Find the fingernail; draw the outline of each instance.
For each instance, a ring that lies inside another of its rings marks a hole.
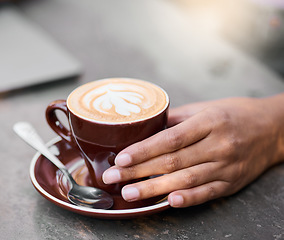
[[[115,159],[115,164],[119,166],[123,166],[121,167],[129,165],[131,162],[131,156],[129,154],[125,153],[118,155]]]
[[[172,195],[174,196],[169,196],[169,199],[168,200],[171,206],[174,207],[179,207],[183,205],[184,201],[184,200],[183,196],[179,195]]]
[[[119,170],[117,169],[109,169],[105,171],[102,176],[103,182],[106,184],[110,184],[118,182],[121,180],[121,176]]]
[[[140,194],[137,188],[133,187],[126,187],[122,189],[122,194],[123,198],[127,201],[134,201],[138,199],[140,195]]]

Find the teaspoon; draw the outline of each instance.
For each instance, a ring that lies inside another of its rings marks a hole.
[[[25,122],[18,122],[13,126],[14,131],[26,142],[31,146],[38,151],[49,160],[62,172],[69,182],[71,186],[67,196],[70,202],[76,205],[82,206],[99,209],[108,209],[112,207],[113,203],[113,199],[111,195],[104,191],[100,189],[93,187],[82,186],[77,184],[67,169],[57,157],[52,153],[49,150],[45,145],[42,140],[36,132],[34,128],[29,123]]]

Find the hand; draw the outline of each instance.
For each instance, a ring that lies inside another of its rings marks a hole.
[[[145,140],[132,145],[120,152],[115,160],[115,165],[103,173],[103,181],[108,184],[162,174],[162,176],[124,186],[122,190],[122,197],[129,202],[169,193],[168,200],[172,207],[185,207],[203,203],[216,198],[233,194],[251,182],[272,165],[283,160],[284,137],[282,126],[284,96],[280,95],[276,97],[263,99],[241,98],[233,98],[209,102],[191,104],[171,110],[169,114],[169,128]]]

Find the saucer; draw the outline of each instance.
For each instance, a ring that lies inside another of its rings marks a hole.
[[[68,183],[66,179],[58,169],[48,160],[44,156],[37,152],[32,159],[30,167],[30,178],[33,185],[40,194],[48,200],[58,206],[73,212],[84,215],[97,218],[115,219],[134,218],[148,215],[160,212],[169,208],[170,207],[166,197],[161,199],[157,199],[157,201],[151,204],[142,207],[127,209],[111,209],[107,210],[90,208],[74,205],[70,203],[67,197],[68,187]],[[63,162],[78,183],[82,185],[89,185],[88,172],[81,155],[77,149],[73,148],[59,137],[56,137],[46,144],[52,152]]]

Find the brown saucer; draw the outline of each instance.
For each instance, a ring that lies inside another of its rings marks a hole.
[[[96,209],[88,208],[74,205],[69,202],[67,198],[68,184],[65,178],[57,168],[52,163],[39,153],[36,153],[32,160],[30,167],[30,176],[32,183],[39,193],[48,200],[61,207],[79,214],[85,215],[98,218],[119,219],[126,218],[130,218],[148,215],[160,212],[170,207],[168,201],[164,198],[161,197],[156,199],[147,205],[147,201],[143,201],[144,206],[139,208],[139,203],[133,208],[126,208],[123,206],[121,197],[115,196],[114,197],[116,203],[112,209],[108,210]],[[71,147],[69,144],[57,137],[49,142],[47,145],[54,154],[58,155],[58,157],[67,167],[77,182],[82,185],[91,185],[88,176],[88,171],[78,150]]]

